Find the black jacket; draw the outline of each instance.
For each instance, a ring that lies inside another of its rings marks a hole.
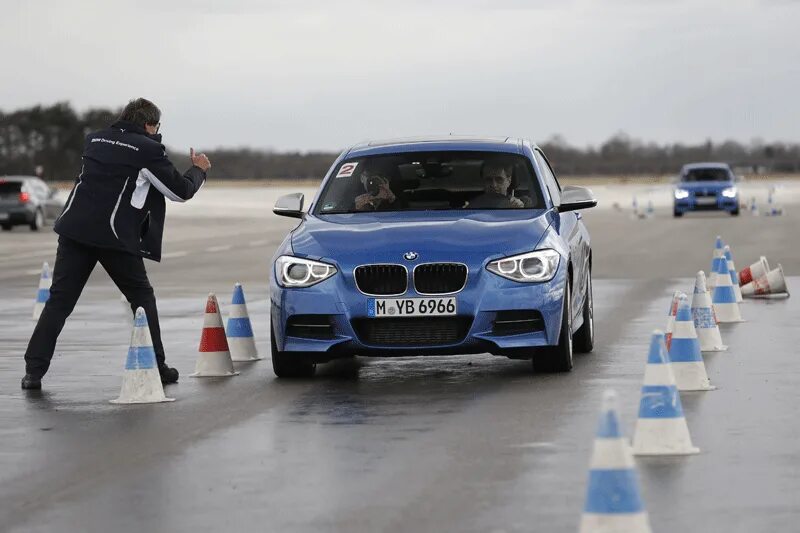
[[[193,166],[182,176],[167,157],[160,135],[148,135],[142,127],[126,121],[119,121],[107,129],[89,134],[86,138],[82,161],[82,169],[63,211],[54,228],[57,233],[85,244],[104,248],[119,249],[157,261],[161,259],[161,247],[165,216],[165,197],[174,201],[182,202],[192,198],[204,182],[206,175],[199,167]]]

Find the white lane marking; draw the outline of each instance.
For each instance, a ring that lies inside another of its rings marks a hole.
[[[26,275],[30,275],[41,274],[42,270],[43,269],[29,269],[31,270],[26,270],[25,273]]]
[[[177,251],[175,252],[171,252],[162,254],[162,259],[167,258],[176,258],[183,257],[188,255],[188,251]]]
[[[210,252],[217,252],[230,250],[232,247],[232,245],[225,245],[221,246],[215,246],[207,248],[206,249],[205,251]]]
[[[265,245],[269,243],[269,239],[261,239],[263,240],[259,240],[251,241],[249,244],[250,247],[256,247]]]

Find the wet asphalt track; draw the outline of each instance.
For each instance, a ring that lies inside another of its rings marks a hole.
[[[119,393],[120,375],[130,335],[116,289],[98,269],[63,333],[42,394],[24,394],[19,389],[23,351],[33,327],[30,315],[40,261],[53,258],[55,235],[19,229],[0,235],[0,531],[476,531],[576,531],[583,503],[587,468],[600,396],[606,386],[618,389],[627,434],[632,434],[650,331],[662,326],[671,290],[688,290],[695,270],[708,267],[714,235],[721,232],[733,246],[738,267],[763,253],[795,277],[800,273],[796,214],[774,219],[704,215],[675,220],[663,213],[651,220],[633,220],[623,212],[602,209],[585,215],[594,239],[597,346],[594,354],[577,357],[575,370],[569,375],[532,375],[527,362],[480,356],[345,361],[326,365],[312,381],[275,381],[268,361],[238,365],[242,375],[222,380],[183,379],[166,391],[177,403],[122,408],[107,403]],[[724,327],[723,336],[731,351],[705,356],[708,372],[719,391],[681,395],[693,438],[703,453],[695,457],[638,461],[643,492],[654,531],[791,531],[800,518],[800,423],[798,419],[800,364],[797,349],[800,302],[796,299],[750,302],[741,308],[747,323]],[[149,268],[157,290],[168,358],[185,375],[193,370],[206,293],[216,290],[224,307],[235,280],[244,284],[261,354],[267,355],[267,264],[291,220],[176,219],[169,221],[165,262]],[[792,278],[790,287],[800,288],[800,277]]]

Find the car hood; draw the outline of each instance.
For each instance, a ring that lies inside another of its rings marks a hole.
[[[508,211],[443,214],[427,212],[403,213],[363,213],[343,215],[327,215],[321,218],[309,217],[292,233],[291,246],[295,255],[330,260],[349,267],[365,263],[388,262],[395,263],[402,262],[405,252],[416,252],[419,262],[454,261],[481,264],[486,258],[513,254],[535,249],[550,224],[549,218],[544,210],[531,210],[524,213]]]
[[[695,192],[698,191],[717,191],[734,186],[734,183],[729,181],[702,181],[700,182],[681,182],[677,184],[677,188],[683,189]]]

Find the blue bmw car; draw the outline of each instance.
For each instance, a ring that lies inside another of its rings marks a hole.
[[[739,197],[735,176],[729,165],[722,163],[695,163],[683,165],[674,190],[674,217],[681,217],[685,213],[690,211],[711,210],[726,211],[734,216],[739,215]]]
[[[560,186],[544,153],[535,145],[523,139],[452,137],[371,142],[344,151],[334,163],[306,211],[302,193],[278,198],[273,212],[302,220],[280,245],[272,261],[271,292],[271,339],[273,370],[278,377],[312,376],[318,363],[349,356],[397,356],[487,353],[532,361],[535,370],[565,372],[573,367],[573,352],[590,352],[594,341],[590,239],[579,210],[597,205],[589,188]]]

